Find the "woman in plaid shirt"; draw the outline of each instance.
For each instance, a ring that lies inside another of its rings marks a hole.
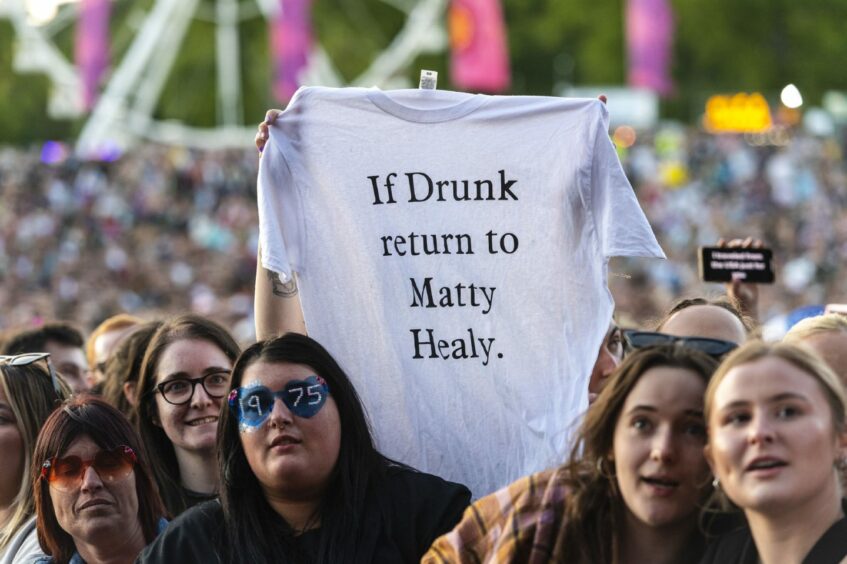
[[[511,485],[472,504],[455,530],[437,539],[422,561],[426,564],[462,562],[533,563],[561,562],[576,563],[633,562],[670,563],[697,562],[706,547],[698,525],[698,509],[709,493],[711,477],[703,453],[706,436],[703,415],[703,393],[717,362],[700,352],[677,345],[644,348],[625,358],[587,413],[568,464],[523,478]]]

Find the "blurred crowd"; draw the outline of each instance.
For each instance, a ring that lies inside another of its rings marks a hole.
[[[611,283],[619,311],[639,323],[648,323],[675,297],[722,291],[721,287],[700,282],[697,264],[697,247],[715,245],[719,239],[758,238],[774,251],[775,285],[760,287],[759,318],[763,323],[807,305],[847,301],[843,283],[847,253],[847,170],[844,165],[843,146],[837,139],[812,136],[800,132],[776,138],[771,145],[749,137],[730,135],[717,136],[669,126],[638,140],[632,147],[622,151],[622,162],[669,261],[655,262],[632,260],[612,265]]]
[[[4,328],[37,325],[41,319],[69,319],[89,329],[121,310],[151,318],[174,312],[191,311],[212,316],[234,330],[238,338],[245,341],[252,339],[252,298],[258,228],[255,189],[257,162],[255,151],[201,152],[145,145],[110,163],[81,162],[70,157],[52,166],[43,163],[41,150],[0,149],[0,325]]]
[[[109,316],[122,311],[151,318],[166,313],[190,311],[210,316],[232,328],[242,343],[253,338],[252,298],[258,228],[255,193],[258,160],[255,150],[206,152],[146,144],[112,162],[82,162],[70,157],[45,165],[42,149],[0,149],[0,328],[36,325],[43,319],[71,319],[89,330]],[[757,237],[774,250],[777,283],[761,291],[759,314],[762,322],[805,305],[847,301],[842,283],[847,245],[847,187],[842,142],[798,132],[775,137],[770,143],[734,135],[717,136],[678,126],[667,126],[641,134],[631,146],[620,150],[622,161],[669,261],[621,260],[612,263],[610,282],[620,316],[634,324],[649,324],[675,297],[721,290],[699,282],[696,262],[697,246],[714,244],[719,238]]]

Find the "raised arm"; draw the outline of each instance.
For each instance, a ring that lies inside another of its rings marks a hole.
[[[294,332],[306,335],[307,333],[299,297],[296,275],[293,275],[291,280],[283,282],[278,273],[262,268],[261,246],[258,253],[254,300],[255,325],[257,340],[263,340],[273,336],[289,332]]]

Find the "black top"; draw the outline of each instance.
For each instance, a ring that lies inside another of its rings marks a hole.
[[[710,544],[700,564],[758,564],[759,556],[750,529],[745,525],[742,529],[723,535]],[[823,534],[805,557],[801,564],[838,564],[847,554],[847,517],[837,521]],[[842,500],[842,507],[847,515],[847,500]]]
[[[436,538],[452,529],[458,522],[470,501],[470,492],[465,486],[447,481],[432,475],[402,468],[390,468],[387,475],[367,498],[364,518],[367,523],[361,544],[349,561],[357,564],[418,562]],[[221,561],[222,546],[225,541],[225,534],[223,510],[218,500],[199,505],[183,513],[150,545],[140,554],[137,564],[192,562],[213,564]],[[320,545],[320,528],[296,536],[296,551],[302,555],[316,555]]]
[[[186,510],[205,502],[218,499],[218,492],[208,494],[194,491],[183,487],[182,491],[184,495],[186,503]]]

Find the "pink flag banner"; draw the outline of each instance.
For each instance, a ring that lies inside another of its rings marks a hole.
[[[75,61],[81,80],[83,108],[90,111],[97,99],[100,81],[109,64],[109,23],[111,6],[109,0],[81,0],[79,7],[79,13],[75,33]]]
[[[312,0],[280,0],[280,10],[272,20],[270,26],[271,51],[273,70],[273,95],[280,103],[287,103],[291,98],[299,86],[299,76],[306,67],[312,42],[311,15],[311,6]]]
[[[510,70],[506,34],[503,14],[499,0],[452,0],[450,7],[448,24],[451,46],[451,82],[460,89],[496,93],[503,92],[510,87]]]
[[[670,75],[670,69],[674,26],[672,10],[667,0],[628,0],[626,19],[628,62],[628,82],[630,86],[646,88],[665,96],[673,92],[673,84]]]

